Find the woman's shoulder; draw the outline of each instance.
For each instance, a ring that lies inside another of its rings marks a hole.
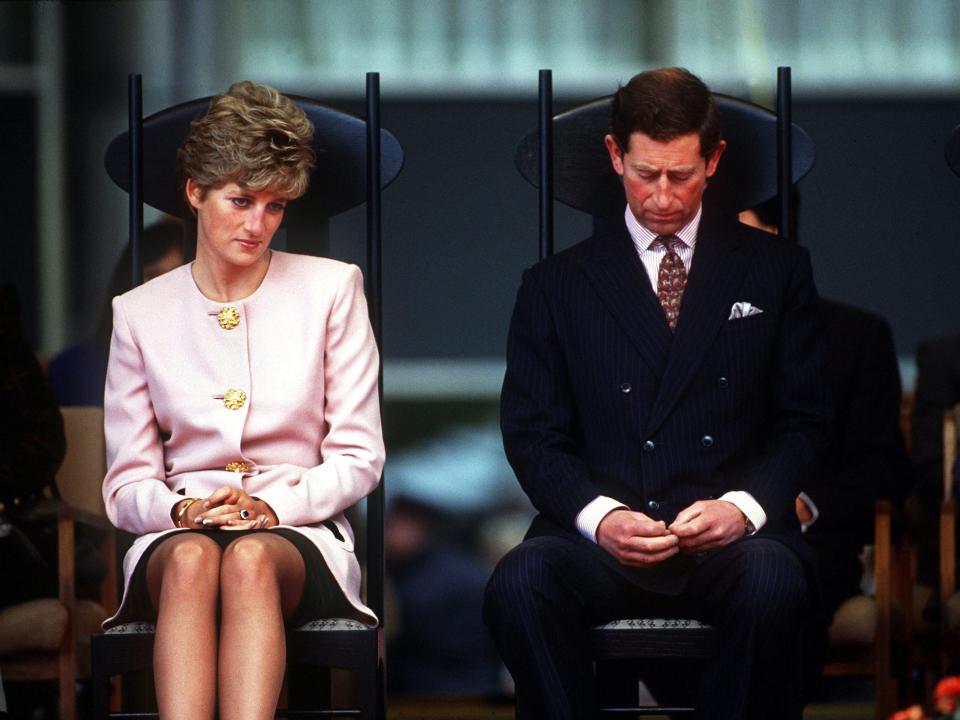
[[[148,281],[118,296],[115,300],[130,308],[151,308],[155,310],[164,307],[168,307],[179,300],[184,299],[191,293],[195,291],[189,262]]]
[[[342,281],[345,277],[355,274],[360,275],[360,270],[356,265],[330,258],[324,257],[278,251],[274,251],[272,262],[277,263],[278,274],[286,281],[325,282],[333,282]]]

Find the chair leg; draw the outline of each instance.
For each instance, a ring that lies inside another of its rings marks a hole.
[[[318,666],[296,664],[289,665],[287,670],[288,706],[289,710],[302,710],[322,708],[331,709],[331,672],[329,668]]]
[[[101,656],[101,650],[98,646],[97,637],[92,638],[91,657],[91,691],[93,698],[93,714],[94,720],[105,720],[109,717],[110,709],[110,678],[105,672]]]
[[[381,680],[383,676],[383,665],[382,660],[377,662],[377,667],[366,667],[358,673],[359,685],[359,703],[360,717],[364,720],[382,720],[385,716],[385,709],[382,700],[382,687]]]

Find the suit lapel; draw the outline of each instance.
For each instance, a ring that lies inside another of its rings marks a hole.
[[[643,359],[658,377],[662,374],[673,339],[656,296],[623,222],[619,226],[595,237],[592,252],[581,261],[581,266],[602,301],[621,327]]]
[[[720,224],[705,219],[701,223],[693,262],[685,290],[676,333],[672,342],[656,399],[652,408],[646,433],[650,434],[656,431],[669,414],[702,363],[705,354],[728,318],[748,265],[750,250],[741,244],[739,235],[734,228],[724,233]]]

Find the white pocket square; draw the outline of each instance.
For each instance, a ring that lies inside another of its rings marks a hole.
[[[730,314],[728,320],[750,317],[756,315],[761,314],[763,311],[760,307],[754,306],[750,303],[745,301],[738,301],[732,305]]]

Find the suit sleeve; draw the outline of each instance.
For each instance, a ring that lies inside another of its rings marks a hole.
[[[796,529],[795,498],[818,469],[827,445],[831,414],[829,392],[825,382],[826,355],[809,255],[805,249],[800,248],[787,280],[771,379],[771,407],[759,429],[766,437],[757,454],[737,469],[727,485],[748,491],[767,513],[767,526],[776,531]]]
[[[579,453],[580,444],[579,423],[568,374],[559,344],[549,302],[532,271],[525,272],[518,295],[508,336],[507,367],[501,398],[501,426],[506,454],[523,489],[539,512],[564,528],[575,530],[577,514],[598,496],[598,492]]]
[[[277,484],[258,493],[258,497],[271,506],[282,524],[295,526],[313,524],[337,515],[370,493],[379,484],[385,456],[382,434],[379,399],[379,355],[369,320],[361,273],[356,266],[349,266],[342,278],[328,319],[326,336],[323,340],[326,431],[321,440],[321,464],[309,469],[287,483]]]
[[[114,327],[108,364],[104,403],[104,426],[107,454],[107,473],[103,486],[103,496],[107,514],[113,524],[122,529],[138,535],[172,528],[171,507],[183,497],[170,489],[164,481],[165,474],[163,451],[142,355],[126,317],[122,296],[113,299]]]

